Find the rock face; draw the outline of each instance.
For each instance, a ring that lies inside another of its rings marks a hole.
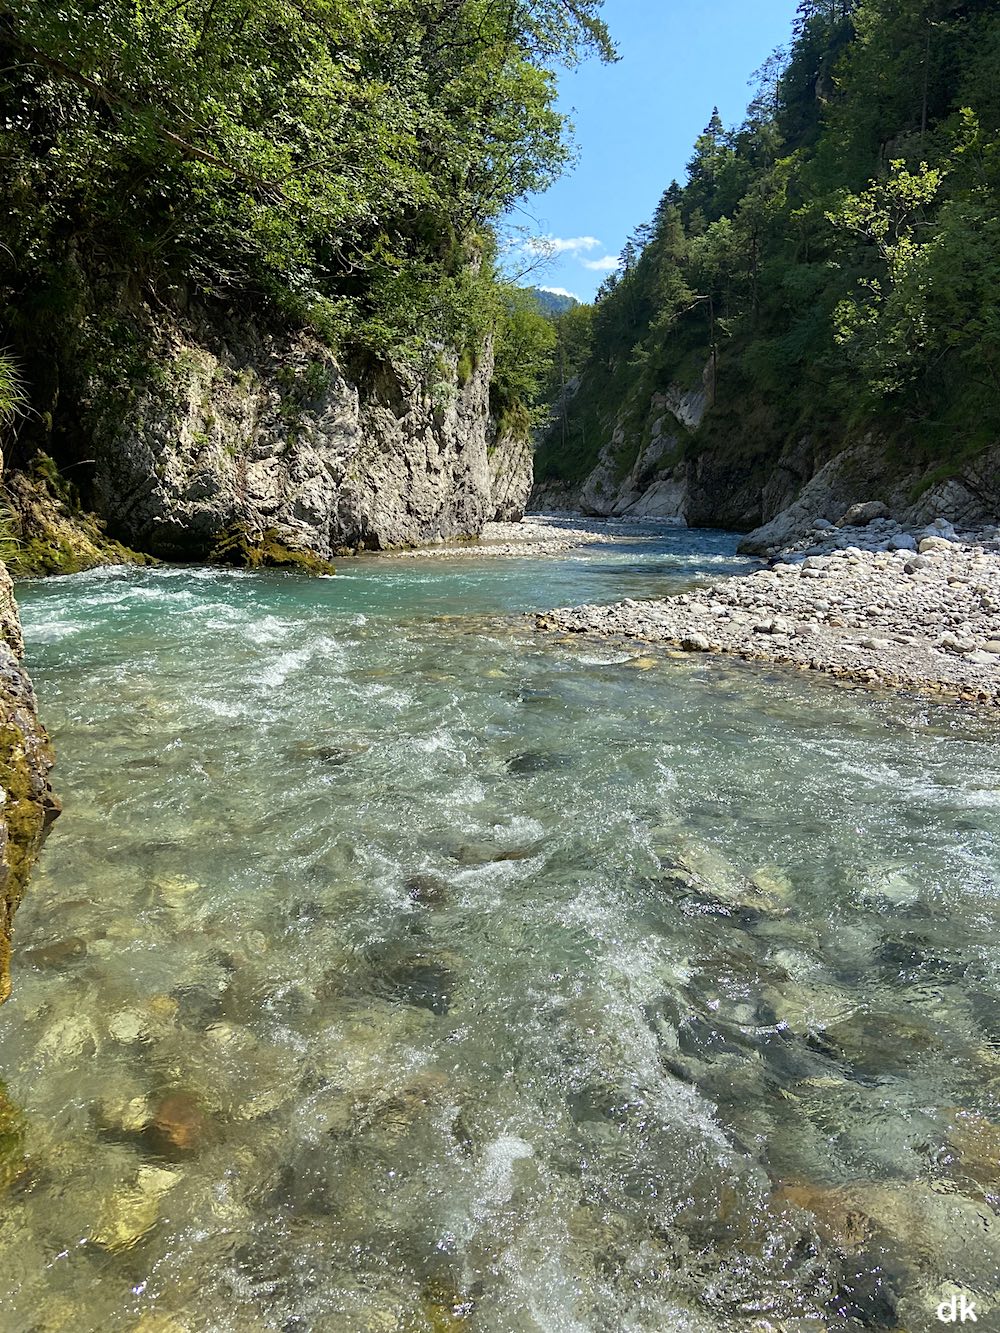
[[[8,998],[11,986],[9,968],[14,915],[45,836],[60,808],[48,782],[53,759],[48,739],[38,719],[34,690],[23,665],[23,644],[11,578],[0,563],[0,803],[0,1002]]]
[[[502,430],[493,440],[488,450],[490,483],[491,509],[490,520],[499,523],[517,523],[524,517],[533,487],[533,451],[530,438]]]
[[[890,518],[903,527],[919,528],[944,516],[959,529],[976,529],[995,522],[1000,516],[1000,445],[986,452],[944,480],[937,479],[933,469],[903,465],[887,466],[884,449],[875,441],[870,441],[838,454],[813,476],[788,506],[781,509],[747,537],[740,548],[748,554],[765,554],[790,547],[808,537],[820,524],[842,527]]]
[[[904,527],[921,527],[943,516],[962,529],[977,529],[996,521],[1000,513],[1000,445],[954,470],[916,463],[873,436],[848,448],[821,447],[811,436],[790,440],[776,452],[773,433],[754,437],[744,421],[734,421],[731,440],[720,421],[709,418],[712,430],[703,425],[712,400],[708,367],[700,383],[685,388],[677,384],[652,398],[647,409],[624,408],[607,427],[607,439],[592,470],[579,484],[543,483],[536,486],[529,506],[533,511],[578,512],[600,516],[648,518],[700,527],[717,527],[751,532],[742,550],[751,554],[768,554],[788,547],[807,535],[819,520],[834,526],[857,526],[890,518]],[[543,439],[539,453],[543,462],[547,445]]]
[[[455,357],[440,353],[429,376],[382,364],[351,379],[327,347],[305,334],[266,333],[244,323],[156,324],[155,380],[135,388],[125,401],[113,392],[94,412],[94,503],[113,535],[139,550],[167,558],[205,559],[235,531],[255,539],[266,536],[326,560],[339,551],[420,545],[476,534],[500,511],[507,518],[519,513],[530,486],[531,453],[506,436],[492,444],[489,406],[492,354],[488,347],[468,374]]]
[[[677,385],[652,398],[647,426],[649,440],[636,446],[630,440],[631,429],[621,417],[614,423],[594,469],[577,488],[548,483],[535,488],[530,503],[533,510],[575,511],[602,517],[657,518],[684,526],[687,522],[687,511],[693,465],[685,458],[684,441],[688,432],[698,429],[711,400],[704,383],[686,390]]]

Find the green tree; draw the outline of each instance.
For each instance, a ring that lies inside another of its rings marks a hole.
[[[716,113],[697,141],[686,184],[666,190],[640,252],[602,288],[595,312],[593,348],[563,434],[591,459],[608,438],[608,411],[624,434],[623,465],[635,457],[664,392],[701,374],[708,351],[717,374],[718,402],[699,431],[735,458],[782,451],[789,437],[841,443],[858,431],[894,436],[911,448],[957,458],[1000,437],[1000,8],[992,0],[808,0],[800,8],[791,48],[765,65],[743,126],[727,132]],[[582,465],[559,444],[559,475],[577,476]]]
[[[589,53],[614,56],[597,0],[132,0],[5,1],[0,12],[1,93],[11,114],[1,167],[10,210],[1,232],[16,259],[0,277],[23,327],[36,317],[39,292],[53,306],[70,299],[81,270],[129,272],[131,284],[165,296],[180,285],[211,296],[235,292],[259,294],[303,315],[315,308],[320,327],[347,333],[381,352],[444,332],[450,337],[466,333],[470,266],[492,280],[481,259],[491,247],[490,224],[528,191],[544,188],[567,162],[566,124],[555,108],[554,63],[573,63]]]
[[[501,313],[497,323],[495,343],[495,368],[492,392],[494,414],[501,418],[536,408],[541,398],[543,388],[549,380],[557,342],[556,323],[540,311],[537,302],[529,291],[511,287],[502,293]]]

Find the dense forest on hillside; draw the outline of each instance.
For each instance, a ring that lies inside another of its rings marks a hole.
[[[344,356],[369,363],[392,357],[429,370],[442,347],[474,360],[487,337],[510,319],[510,302],[497,272],[493,224],[517,198],[551,180],[569,157],[564,121],[555,109],[554,68],[594,54],[614,58],[597,0],[88,0],[5,0],[0,6],[0,102],[4,108],[0,176],[6,206],[0,224],[0,344],[12,355],[33,410],[22,436],[57,451],[74,426],[60,418],[68,403],[87,402],[89,377],[132,383],[147,373],[135,314],[139,306],[176,311],[245,309],[307,328]],[[516,372],[506,383],[501,365],[497,392],[517,395]],[[16,406],[17,386],[2,401]]]
[[[1000,435],[1000,11],[993,0],[806,0],[800,5],[793,42],[764,65],[744,124],[727,131],[716,112],[696,144],[685,184],[670,184],[651,222],[634,233],[593,309],[564,316],[549,390],[555,400],[582,373],[579,391],[564,398],[538,460],[540,480],[578,482],[590,471],[616,424],[624,427],[621,467],[626,472],[643,447],[652,397],[672,384],[704,383],[714,407],[699,430],[681,439],[681,449],[777,450],[806,432],[830,445],[875,432],[891,451],[940,460],[943,473]]]

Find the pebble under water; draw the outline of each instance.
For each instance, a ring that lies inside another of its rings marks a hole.
[[[18,917],[13,999],[0,1013],[0,1329],[7,1333],[330,1331],[444,1333],[719,1333],[726,1330],[937,1329],[941,1302],[973,1300],[983,1330],[1000,1314],[1000,982],[997,955],[1000,853],[1000,751],[993,721],[910,698],[845,690],[799,675],[536,634],[520,612],[673,590],[740,567],[726,535],[645,532],[554,560],[348,561],[334,580],[201,569],[107,570],[20,587],[30,669],[60,758],[55,782],[65,804]]]

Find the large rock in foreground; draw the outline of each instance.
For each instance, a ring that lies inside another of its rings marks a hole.
[[[60,808],[48,781],[54,758],[46,734],[39,721],[33,688],[23,665],[23,643],[11,579],[0,563],[0,985],[0,1003],[9,996],[11,986],[9,969],[14,915],[45,836]]]

